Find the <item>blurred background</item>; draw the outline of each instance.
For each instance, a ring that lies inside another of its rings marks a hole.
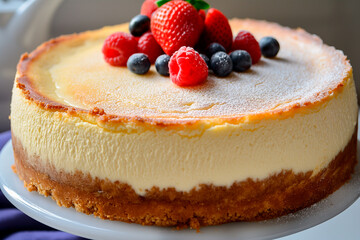
[[[10,113],[9,109],[11,90],[16,69],[16,64],[21,54],[26,51],[31,51],[42,42],[48,39],[59,35],[99,28],[103,26],[127,22],[134,16],[138,14],[143,0],[10,0],[0,0],[0,132],[10,128],[8,117]],[[311,33],[319,35],[326,43],[344,51],[351,61],[354,68],[354,75],[356,81],[360,72],[360,0],[354,0],[230,0],[206,0],[210,5],[220,10],[229,18],[248,18],[263,19],[294,28],[301,27]],[[357,82],[357,88],[359,93],[360,82]]]

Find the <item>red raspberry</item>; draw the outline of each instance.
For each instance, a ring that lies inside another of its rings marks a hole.
[[[243,50],[247,51],[250,55],[252,59],[252,64],[256,64],[260,60],[261,56],[261,50],[259,44],[255,38],[250,32],[246,31],[240,31],[234,40],[232,49],[235,50]]]
[[[158,9],[158,7],[156,3],[159,0],[145,0],[142,5],[141,7],[141,11],[140,13],[141,15],[145,15],[149,17],[151,20],[151,17],[152,13]]]
[[[159,44],[156,41],[152,33],[150,32],[148,32],[141,36],[138,42],[138,51],[147,55],[151,63],[153,64],[157,58],[159,56],[163,54],[163,51]]]
[[[133,54],[137,52],[137,42],[136,38],[131,35],[132,34],[122,32],[119,32],[112,34],[106,38],[102,50],[106,62],[113,66],[126,66],[127,61],[129,57]]]
[[[173,54],[169,62],[169,67],[170,77],[173,83],[177,84],[179,86],[191,86],[203,83],[207,79],[208,73],[208,68],[206,63],[199,53],[192,48],[183,46],[177,51]]]

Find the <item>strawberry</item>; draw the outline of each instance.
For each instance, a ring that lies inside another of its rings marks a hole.
[[[203,21],[205,21],[206,15],[206,14],[205,10],[201,9],[202,10],[198,10],[200,11],[198,12],[201,17]]]
[[[105,61],[111,65],[114,66],[126,66],[127,61],[129,57],[133,54],[137,52],[137,41],[135,37],[128,33],[121,32],[117,32],[117,33],[112,34],[106,38],[102,50],[104,57]]]
[[[189,3],[185,1],[179,0],[175,0],[166,3],[160,7],[153,14],[151,20],[151,30],[156,40],[162,48],[166,54],[171,55],[181,47],[184,46],[188,46],[193,47],[197,42],[200,36],[202,30],[201,23],[202,20],[196,8]]]
[[[157,10],[158,8],[157,4],[155,3],[159,0],[145,0],[142,5],[141,7],[141,11],[140,13],[141,15],[145,15],[149,17],[150,19],[151,17],[153,12]]]
[[[171,56],[168,66],[169,68],[170,77],[171,81],[179,86],[190,86],[197,85],[202,83],[207,80],[208,74],[208,68],[205,60],[201,57],[199,53],[192,48],[183,46]]]
[[[200,34],[199,41],[201,37],[201,35],[202,31],[203,32],[205,25],[205,20],[206,14],[205,10],[202,9],[198,11],[199,19],[199,23],[198,21]]]
[[[202,38],[203,43],[201,44],[205,44],[204,49],[210,44],[215,42],[221,44],[226,50],[228,52],[230,51],[232,46],[233,36],[231,28],[228,20],[219,10],[212,8],[210,9],[209,9],[205,19],[205,23],[204,30]]]
[[[252,62],[252,64],[256,64],[260,60],[261,56],[261,50],[259,44],[255,38],[250,32],[246,31],[240,31],[235,38],[233,43],[232,50],[244,50],[248,52],[251,56]]]
[[[163,53],[162,49],[156,41],[152,33],[150,32],[148,32],[141,36],[138,42],[138,51],[147,55],[149,59],[152,64],[154,63],[158,56],[162,55]]]

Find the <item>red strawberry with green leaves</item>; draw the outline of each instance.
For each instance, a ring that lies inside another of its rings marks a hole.
[[[222,45],[228,53],[231,49],[233,40],[233,36],[231,28],[228,20],[225,15],[215,8],[209,9],[205,19],[205,23],[204,30],[203,34],[201,38],[204,43],[200,43],[204,45],[204,49],[212,43],[218,43]]]
[[[203,20],[197,10],[209,8],[209,5],[202,0],[186,0],[188,1],[176,0],[172,1],[166,0],[161,0],[157,2],[159,7],[153,14],[151,18],[151,30],[155,38],[166,54],[171,55],[183,46],[187,46],[194,47],[198,41],[203,29]]]

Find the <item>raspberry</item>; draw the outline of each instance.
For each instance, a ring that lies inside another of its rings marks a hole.
[[[163,50],[162,49],[155,39],[152,33],[151,32],[147,32],[149,33],[145,33],[142,37],[140,37],[138,44],[138,51],[147,55],[149,59],[152,64],[156,62],[157,57],[163,54]]]
[[[173,83],[177,84],[179,86],[191,86],[203,83],[207,79],[208,73],[208,68],[206,63],[199,53],[192,48],[183,46],[179,50],[175,52],[171,58],[169,63],[169,67],[170,77]]]
[[[157,10],[158,8],[157,4],[156,3],[157,0],[145,0],[142,5],[141,7],[141,11],[140,13],[141,15],[145,15],[149,17],[150,19],[151,17],[153,12]]]
[[[122,32],[118,32],[110,35],[106,39],[103,46],[102,51],[104,55],[104,58],[106,62],[113,66],[126,66],[127,61],[129,57],[133,54],[137,52],[137,41],[135,37],[134,37],[130,34]]]
[[[234,40],[232,49],[235,50],[243,50],[247,51],[250,55],[252,60],[252,64],[256,64],[260,60],[261,56],[261,52],[259,44],[255,38],[250,32],[246,31],[240,31]]]

